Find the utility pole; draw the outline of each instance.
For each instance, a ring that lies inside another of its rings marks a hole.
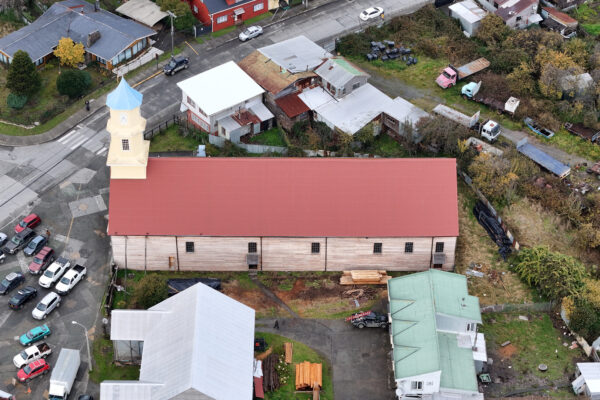
[[[77,325],[83,328],[86,341],[88,357],[88,368],[91,373],[92,370],[92,362],[90,348],[88,335],[87,328],[83,325],[75,321],[71,321],[73,325]]]
[[[174,23],[173,19],[177,17],[175,14],[168,10],[167,13],[169,14],[171,23],[171,56],[173,59],[174,55]]]

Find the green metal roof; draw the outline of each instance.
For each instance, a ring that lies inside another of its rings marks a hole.
[[[473,352],[471,348],[462,348],[458,346],[457,335],[452,333],[442,332],[437,332],[441,370],[440,387],[444,388],[478,392],[478,386],[473,356]]]
[[[364,75],[364,72],[363,72],[359,70],[348,62],[346,59],[342,58],[333,58],[332,61],[343,68],[348,72],[354,75]]]
[[[430,270],[430,274],[433,288],[433,293],[435,301],[435,309],[437,313],[466,319],[481,323],[481,317],[479,301],[478,297],[468,295],[467,281],[465,275],[452,273],[439,270]]]
[[[477,383],[472,352],[471,348],[459,348],[456,334],[437,332],[436,313],[444,314],[481,322],[478,298],[468,295],[466,276],[437,270],[425,271],[388,280],[388,294],[390,303],[391,325],[395,377],[399,379],[441,370],[441,387],[477,391]]]

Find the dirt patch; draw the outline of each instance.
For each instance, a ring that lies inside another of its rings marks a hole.
[[[262,292],[256,288],[247,289],[240,286],[239,282],[235,280],[231,280],[233,281],[222,283],[223,293],[228,296],[254,309],[258,313],[267,316],[274,314],[283,313],[279,306],[270,299]]]
[[[517,351],[516,347],[512,344],[508,344],[508,345],[499,348],[498,353],[502,358],[503,359],[508,359],[512,357]]]

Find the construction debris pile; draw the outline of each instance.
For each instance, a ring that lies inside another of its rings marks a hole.
[[[277,390],[280,386],[280,379],[276,369],[279,361],[279,357],[277,354],[273,353],[266,357],[262,363],[263,375],[263,388],[265,392],[269,391],[273,391]]]
[[[322,386],[322,364],[318,363],[311,363],[307,361],[296,364],[296,375],[295,386],[296,390],[311,389],[316,388],[314,387],[321,388]]]
[[[505,260],[512,250],[512,240],[507,236],[505,231],[496,218],[482,201],[478,201],[473,209],[473,213],[477,220],[487,232],[490,237],[499,247],[499,253],[504,260]]]

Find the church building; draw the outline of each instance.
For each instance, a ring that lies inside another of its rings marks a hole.
[[[107,104],[111,111],[107,127],[111,140],[107,163],[111,170],[108,234],[111,238],[114,261],[119,267],[140,270],[177,270],[241,271],[249,269],[279,271],[334,271],[362,269],[380,269],[400,271],[418,271],[433,268],[448,270],[453,269],[458,228],[456,159],[438,158],[373,159],[335,158],[253,158],[149,157],[149,142],[142,138],[146,120],[139,114],[143,96],[122,79],[117,89],[108,95]]]

